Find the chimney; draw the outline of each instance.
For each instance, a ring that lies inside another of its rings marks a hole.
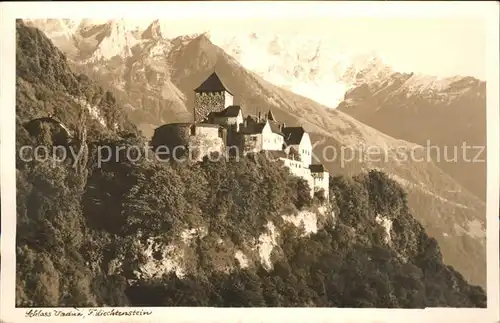
[[[248,118],[245,118],[243,123],[244,127],[247,127],[248,125]]]
[[[283,130],[286,126],[286,124],[284,123],[282,123],[280,129],[280,131],[284,131]]]

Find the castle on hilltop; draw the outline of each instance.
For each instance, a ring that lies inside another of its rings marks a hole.
[[[233,103],[233,95],[222,82],[216,73],[212,73],[200,86],[195,89],[194,110],[194,121],[187,123],[171,123],[160,126],[155,131],[151,142],[153,147],[163,145],[169,147],[172,151],[179,148],[188,147],[195,150],[196,158],[200,159],[213,152],[220,153],[228,152],[227,148],[235,148],[236,153],[242,155],[265,151],[275,158],[281,160],[291,173],[306,180],[311,188],[311,195],[322,190],[325,198],[328,198],[329,186],[329,174],[322,164],[312,164],[312,144],[308,133],[300,126],[288,127],[283,123],[279,124],[271,110],[264,114],[250,115],[244,117],[241,107]]]

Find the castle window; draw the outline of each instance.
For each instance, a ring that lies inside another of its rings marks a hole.
[[[191,133],[191,136],[194,136],[196,134],[196,130],[195,125],[192,125],[190,129]]]

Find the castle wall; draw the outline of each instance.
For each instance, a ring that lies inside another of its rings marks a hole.
[[[328,200],[329,194],[329,173],[327,172],[324,172],[320,173],[313,173],[314,183],[313,182],[315,192],[320,190],[323,189],[325,194],[325,198],[327,198]]]
[[[225,92],[224,95],[225,100],[225,104],[224,108],[228,107],[234,104],[233,95],[229,94],[231,93]]]
[[[195,129],[195,135],[211,137],[214,138],[219,137],[219,128],[217,127],[210,127],[200,126],[196,126]]]
[[[308,184],[310,189],[311,197],[313,197],[315,192],[314,185],[314,180],[311,174],[311,173],[310,169],[306,168],[304,168],[302,162],[300,161],[293,160],[286,158],[279,158],[284,162],[284,166],[288,167],[289,170],[291,174],[295,176],[300,177],[307,181]]]
[[[180,146],[178,145],[186,146],[189,141],[188,139],[190,135],[191,129],[191,124],[187,123],[188,124],[167,124],[160,127],[156,129],[152,138],[151,143],[153,147],[164,146],[171,147]]]
[[[309,168],[309,167],[312,162],[312,146],[309,135],[306,133],[304,133],[298,149],[298,151],[301,157],[301,159],[305,168]]]
[[[244,154],[251,152],[258,152],[262,150],[262,135],[260,134],[255,134],[251,135],[243,135],[242,138],[242,146]]]
[[[280,158],[284,163],[285,166],[289,168],[291,172],[294,172],[294,174],[298,174],[299,171],[297,170],[302,169],[302,165],[301,161],[294,160],[286,158]],[[308,170],[309,172],[311,171],[309,170]]]
[[[200,160],[205,156],[213,152],[223,153],[225,145],[224,140],[220,135],[218,127],[208,127],[198,126],[194,127],[194,134],[192,131],[193,124],[168,124],[156,129],[150,144],[156,149],[160,146],[165,146],[168,150],[163,149],[157,151],[162,153],[161,159],[171,157],[180,159],[186,157],[190,152],[194,160]],[[169,154],[164,154],[167,150]]]
[[[238,130],[239,132],[239,126],[243,123],[243,119],[241,115],[240,115],[236,117],[214,117],[212,122],[216,124],[224,125],[227,126],[231,126],[229,125],[235,126],[237,132]]]
[[[201,122],[207,117],[210,112],[218,112],[224,110],[226,103],[226,94],[229,95],[227,92],[202,92],[200,93],[195,93],[194,112],[195,122]]]
[[[263,128],[262,135],[262,150],[282,150],[284,141],[283,136],[280,135],[273,132],[272,131],[269,125],[268,124]]]
[[[223,138],[216,136],[208,135],[202,132],[202,133],[189,137],[188,142],[189,151],[191,155],[193,161],[200,161],[206,156],[208,156],[213,153],[221,154],[225,154],[225,143],[223,142]]]

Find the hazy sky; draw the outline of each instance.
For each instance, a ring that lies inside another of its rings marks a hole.
[[[341,46],[363,51],[373,49],[379,52],[389,64],[399,69],[440,76],[458,74],[469,75],[485,79],[486,41],[486,36],[483,24],[479,21],[468,20],[420,19],[367,19],[363,20],[343,20],[332,22],[332,39]]]

